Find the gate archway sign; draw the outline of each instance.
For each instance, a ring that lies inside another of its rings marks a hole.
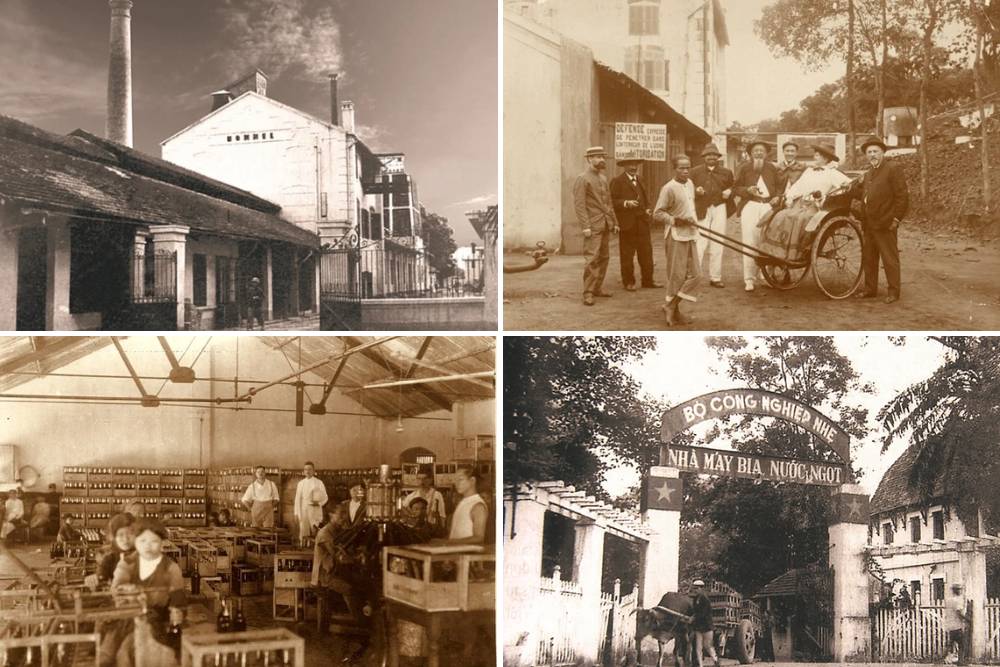
[[[792,398],[773,392],[757,389],[731,389],[708,393],[688,400],[664,412],[661,424],[661,442],[668,443],[681,432],[703,421],[739,414],[773,417],[797,425],[813,434],[834,451],[845,465],[850,462],[850,436],[834,422],[814,408]]]
[[[681,471],[714,474],[731,477],[831,486],[854,482],[850,477],[850,436],[834,422],[814,408],[794,399],[777,393],[759,389],[743,388],[711,392],[688,400],[664,412],[662,416],[660,465],[676,468]],[[791,423],[805,429],[829,447],[842,462],[836,463],[823,461],[803,460],[689,446],[673,446],[669,444],[679,433],[701,422],[738,414],[772,417]]]

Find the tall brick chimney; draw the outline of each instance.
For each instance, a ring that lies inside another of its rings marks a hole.
[[[331,110],[331,123],[336,126],[341,126],[340,111],[340,107],[338,103],[338,79],[339,75],[336,73],[329,74],[330,84]]]
[[[131,147],[133,143],[131,50],[131,16],[132,0],[108,0],[111,10],[109,74],[108,79],[108,102],[106,126],[106,135],[108,139]]]

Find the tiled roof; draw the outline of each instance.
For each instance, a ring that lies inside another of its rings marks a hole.
[[[902,453],[898,459],[890,466],[883,476],[870,502],[870,515],[874,515],[891,510],[917,504],[922,501],[918,490],[910,485],[910,476],[916,457],[917,451],[915,447],[910,447]],[[938,480],[933,490],[933,496],[939,496],[944,492]]]
[[[754,597],[770,597],[793,596],[798,594],[799,569],[792,569],[780,575],[765,585]]]
[[[0,115],[0,196],[15,199],[35,208],[115,221],[148,225],[179,224],[189,226],[192,231],[222,236],[279,241],[316,248],[319,244],[318,236],[278,216],[276,206],[272,211],[260,210],[275,206],[250,194],[127,148],[78,132],[70,136],[56,135]]]

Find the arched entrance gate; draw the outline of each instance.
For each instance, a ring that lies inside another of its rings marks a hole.
[[[661,594],[678,589],[680,513],[684,493],[679,472],[688,472],[826,486],[831,487],[835,511],[828,530],[830,547],[829,558],[833,574],[833,658],[837,662],[869,656],[868,580],[864,561],[867,533],[869,497],[850,476],[850,436],[834,422],[814,408],[789,397],[763,390],[740,388],[713,392],[693,398],[664,412],[662,416],[659,465],[652,467],[645,482],[643,519],[652,534],[644,560],[641,593],[643,607],[655,606]],[[701,422],[732,415],[751,415],[776,418],[796,425],[809,432],[832,450],[841,461],[835,463],[766,456],[704,447],[671,445],[677,435]]]

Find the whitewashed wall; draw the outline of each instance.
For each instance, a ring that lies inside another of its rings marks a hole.
[[[248,92],[162,143],[162,156],[166,160],[251,192],[281,206],[283,217],[310,231],[318,232],[319,223],[340,222],[343,228],[355,222],[358,201],[365,207],[376,202],[362,194],[356,151],[343,128],[330,125],[277,101]],[[327,215],[322,216],[320,195],[325,192],[327,196]]]

